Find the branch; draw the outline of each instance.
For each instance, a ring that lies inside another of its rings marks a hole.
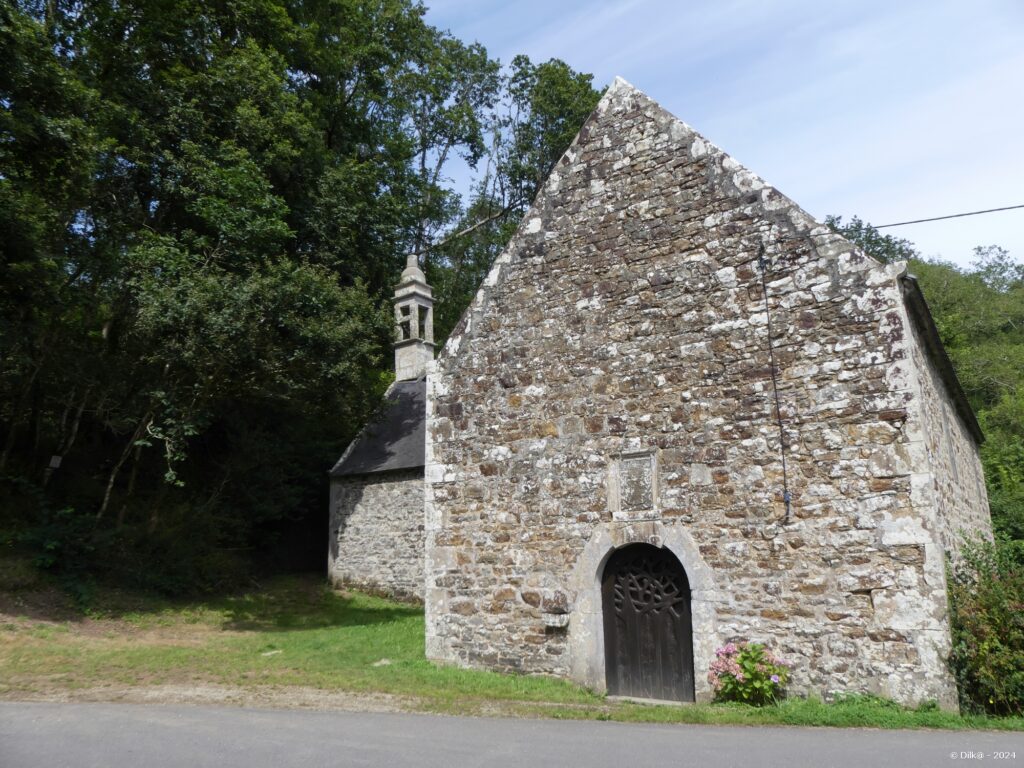
[[[483,218],[466,228],[452,234],[446,237],[442,240],[431,244],[430,248],[435,249],[441,247],[454,240],[472,233],[476,230],[488,223],[505,215],[510,212],[518,205],[518,201],[514,201],[495,213]]]

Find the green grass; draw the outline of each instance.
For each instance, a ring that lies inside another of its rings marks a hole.
[[[82,622],[5,624],[0,629],[0,692],[55,677],[83,687],[111,682],[142,685],[157,680],[195,680],[224,685],[299,686],[364,693],[382,693],[423,699],[428,708],[456,706],[460,699],[536,701],[599,704],[602,698],[561,681],[539,677],[512,676],[435,666],[424,659],[422,609],[359,594],[341,595],[300,580],[280,580],[262,592],[181,606],[150,599],[143,607],[120,608],[117,594],[102,609],[92,608],[84,616],[101,628],[100,634],[83,632]],[[103,630],[105,623],[121,631]]]
[[[281,579],[249,594],[196,602],[176,603],[119,592],[101,593],[90,608],[57,620],[26,616],[0,621],[0,696],[11,698],[119,686],[133,688],[164,684],[224,686],[241,689],[304,689],[397,697],[402,708],[435,712],[676,723],[859,726],[883,728],[1005,729],[1024,730],[1024,718],[961,717],[932,708],[912,711],[883,700],[856,696],[833,704],[797,699],[761,709],[738,705],[650,706],[612,701],[564,681],[545,677],[508,675],[433,665],[424,658],[424,618],[419,608],[360,594],[339,595],[307,579]]]
[[[649,707],[624,703],[609,718],[597,718],[635,722],[649,722],[711,724],[865,727],[887,729],[904,729],[925,728],[955,730],[1024,730],[1024,718],[993,718],[981,716],[961,716],[936,709],[913,710],[904,708],[890,701],[866,696],[850,698],[846,701],[827,703],[813,699],[794,699],[784,701],[777,705],[760,708],[737,704],[716,704],[679,707]],[[547,716],[572,718],[579,715],[572,712],[550,711]]]

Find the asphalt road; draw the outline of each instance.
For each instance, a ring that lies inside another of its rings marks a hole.
[[[164,768],[177,767],[257,768],[379,766],[414,766],[418,768],[585,766],[589,768],[639,768],[643,766],[797,768],[801,766],[866,768],[886,766],[933,768],[961,763],[1024,767],[1024,733],[887,731],[855,729],[764,728],[462,718],[421,715],[263,710],[117,704],[65,704],[0,702],[0,768]]]

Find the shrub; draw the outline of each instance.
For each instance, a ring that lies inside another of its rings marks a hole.
[[[951,568],[949,588],[953,646],[948,662],[957,682],[962,708],[966,711],[982,711],[997,715],[1024,714],[1024,566],[1024,542],[975,540],[965,543],[958,563]]]
[[[16,540],[34,555],[34,566],[50,574],[84,607],[89,602],[98,583],[112,583],[173,596],[212,592],[246,582],[247,564],[242,554],[225,545],[227,538],[214,515],[197,514],[186,504],[167,507],[158,530],[150,531],[145,523],[127,524],[118,528],[98,526],[95,516],[69,507],[54,511],[41,506],[38,525],[27,528]]]
[[[735,701],[760,706],[778,701],[783,695],[789,676],[789,664],[771,653],[762,644],[741,642],[728,644],[716,650],[716,658],[712,663],[707,677],[714,690],[716,701]]]

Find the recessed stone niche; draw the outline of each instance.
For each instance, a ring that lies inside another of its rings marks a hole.
[[[658,506],[658,491],[657,452],[652,449],[619,454],[610,460],[609,483],[609,501],[613,518],[625,520],[650,519],[659,517]]]

